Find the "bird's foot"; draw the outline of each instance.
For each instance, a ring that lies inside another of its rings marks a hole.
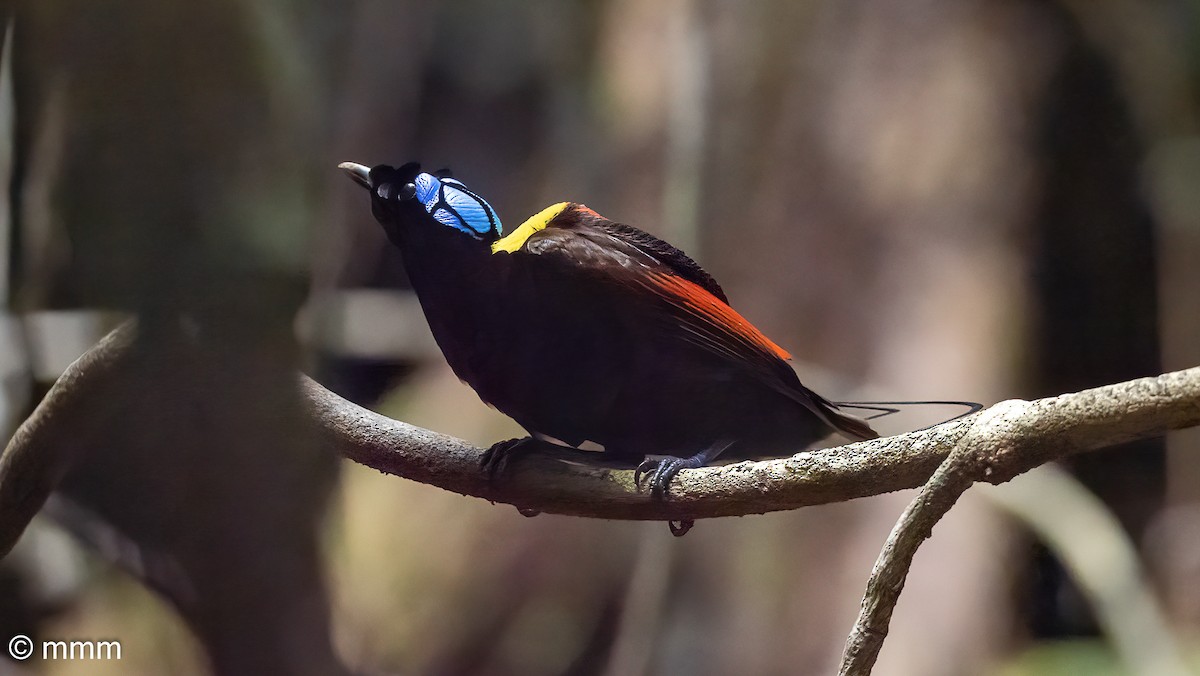
[[[706,463],[706,459],[699,454],[688,458],[683,458],[675,456],[661,456],[649,455],[636,467],[634,477],[635,485],[640,491],[643,475],[647,480],[647,486],[654,498],[662,499],[666,496],[670,483],[679,472],[684,469],[692,469],[701,467]]]
[[[660,500],[664,498],[671,480],[683,469],[701,467],[706,461],[698,456],[688,458],[682,458],[670,456],[647,456],[635,470],[634,478],[636,487],[640,490],[642,475],[646,475],[653,497]],[[670,520],[668,524],[671,534],[676,537],[681,537],[691,530],[694,525],[694,520],[690,519]]]
[[[705,464],[705,459],[698,456],[687,458],[682,458],[671,456],[647,456],[635,470],[634,480],[636,488],[641,489],[641,480],[644,473],[648,480],[648,484],[655,499],[663,499],[673,478],[680,470],[700,467]],[[681,537],[689,532],[695,524],[693,519],[680,519],[667,522],[671,533],[674,537]]]
[[[480,460],[480,468],[490,479],[503,470],[513,456],[522,453],[538,444],[537,440],[531,437],[522,437],[499,442],[491,446],[482,456]]]
[[[647,484],[654,498],[662,499],[666,496],[670,483],[681,470],[699,468],[708,465],[732,445],[732,441],[721,440],[690,457],[647,455],[635,470],[634,479],[636,488],[641,489],[641,479],[644,474],[648,479]]]

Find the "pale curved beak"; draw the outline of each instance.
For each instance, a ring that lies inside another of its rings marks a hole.
[[[344,170],[354,181],[370,191],[371,188],[370,179],[369,175],[370,171],[368,167],[352,162],[344,162],[338,165],[340,169]]]

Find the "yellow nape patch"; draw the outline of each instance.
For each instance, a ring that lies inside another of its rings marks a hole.
[[[545,208],[528,219],[508,235],[492,243],[491,250],[493,254],[504,252],[513,253],[519,250],[530,236],[543,229],[568,206],[568,202],[561,202]]]

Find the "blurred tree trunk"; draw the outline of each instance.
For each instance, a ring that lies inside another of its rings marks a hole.
[[[338,15],[330,3],[164,3],[145,0],[86,2],[17,2],[15,63],[17,80],[20,262],[16,293],[22,307],[119,308],[139,316],[138,350],[130,372],[130,392],[108,434],[63,482],[63,493],[103,517],[146,552],[178,563],[180,576],[161,589],[195,631],[219,674],[335,674],[344,671],[331,649],[329,610],[318,547],[318,527],[338,464],[316,447],[293,383],[300,353],[292,335],[292,317],[306,291],[308,232],[320,204],[316,169],[323,169],[325,72],[314,66],[325,42],[339,40]],[[322,11],[322,23],[303,23],[298,17]]]
[[[1034,339],[1029,377],[1034,396],[1080,389],[1161,372],[1158,293],[1157,226],[1144,193],[1140,172],[1146,149],[1118,79],[1117,65],[1089,40],[1076,18],[1059,7],[1046,22],[1058,32],[1062,55],[1041,107],[1037,143],[1042,158],[1042,193],[1034,218],[1034,278],[1039,302],[1034,306]],[[1148,523],[1163,507],[1165,484],[1165,441],[1158,439],[1120,446],[1065,464],[1112,509],[1136,543],[1141,542]],[[1030,626],[1037,636],[1095,633],[1088,607],[1059,564],[1042,551],[1034,565]]]

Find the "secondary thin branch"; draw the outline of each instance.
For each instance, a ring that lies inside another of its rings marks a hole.
[[[903,513],[884,545],[869,579],[858,618],[847,640],[839,673],[843,676],[865,676],[870,674],[888,632],[890,620],[916,552],[938,522],[969,487],[979,480],[997,484],[1047,462],[1075,453],[1149,436],[1164,428],[1171,429],[1195,425],[1200,408],[1200,368],[1192,369],[1030,402],[1014,400],[1002,402],[981,413]]]
[[[1018,418],[1024,411],[1026,402],[1008,401],[994,406],[983,413],[970,432],[962,438],[904,511],[886,540],[868,581],[858,618],[846,642],[839,676],[869,676],[888,633],[891,618],[917,549],[931,534],[933,528],[953,506],[961,495],[977,480],[983,480],[990,468],[988,447],[1007,434],[999,431],[1007,414],[1015,414]],[[994,430],[980,438],[977,430]]]

